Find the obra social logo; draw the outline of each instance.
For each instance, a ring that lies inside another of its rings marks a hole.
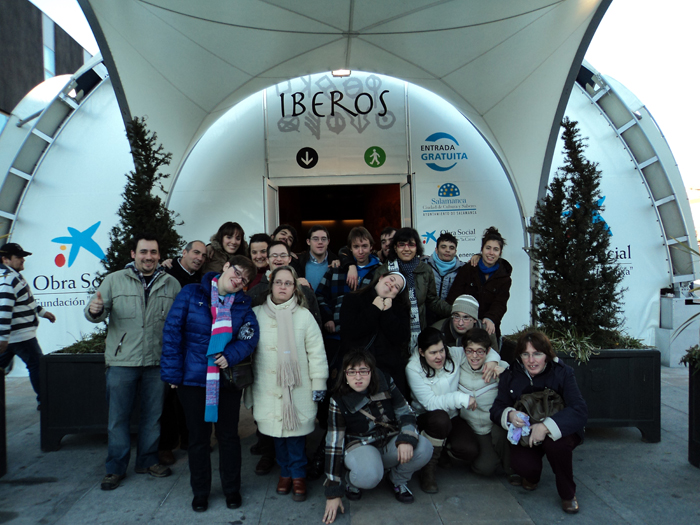
[[[442,132],[437,132],[426,138],[425,142],[431,144],[422,144],[420,149],[421,153],[421,158],[430,169],[442,172],[450,170],[460,161],[469,159],[465,153],[456,150],[459,145],[457,140],[449,134]]]
[[[102,222],[100,220],[82,232],[74,228],[66,227],[70,236],[52,238],[52,242],[61,244],[60,249],[66,251],[67,245],[71,245],[68,260],[68,267],[71,267],[75,261],[79,253],[81,248],[92,254],[96,257],[101,260],[105,258],[105,254],[99,245],[92,238]],[[66,258],[63,253],[59,253],[55,258],[55,264],[59,267],[63,267],[66,263]]]

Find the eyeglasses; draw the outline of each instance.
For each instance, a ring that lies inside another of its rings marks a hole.
[[[292,257],[290,255],[285,253],[286,254],[279,253],[275,253],[273,254],[268,254],[268,257],[271,259],[284,259]]]
[[[546,355],[542,352],[537,351],[533,353],[531,353],[525,352],[521,354],[520,355],[521,360],[525,361],[526,360],[530,358],[540,359]]]
[[[465,354],[468,355],[474,355],[474,354],[481,357],[486,355],[486,351],[482,349],[475,349],[467,348],[469,349],[465,349]]]
[[[416,243],[413,241],[409,241],[411,242],[399,242],[395,245],[399,248],[402,249],[406,247],[416,248]]]
[[[234,274],[237,279],[244,285],[242,286],[247,286],[249,282],[249,281],[237,267],[233,267]]]
[[[329,239],[326,237],[317,237],[313,236],[315,237],[311,237],[311,241],[314,242],[328,242]]]
[[[364,377],[369,376],[371,372],[369,369],[363,369],[365,368],[357,370],[353,369],[347,369],[345,372],[346,375],[352,377],[359,375]]]
[[[280,287],[284,287],[286,288],[294,286],[295,283],[292,281],[287,281],[275,280],[274,282],[273,280],[273,285]]]
[[[464,316],[466,317],[461,316],[458,314],[454,314],[450,317],[457,323],[461,323],[474,322],[475,320],[473,317],[469,316]]]

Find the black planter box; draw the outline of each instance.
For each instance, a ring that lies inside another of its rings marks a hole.
[[[635,427],[640,430],[644,441],[654,443],[660,441],[660,352],[656,349],[621,349],[617,350],[602,350],[587,363],[579,365],[570,357],[560,353],[559,358],[574,369],[576,379],[582,394],[588,405],[588,418],[587,427]]]
[[[6,409],[5,386],[5,373],[4,369],[0,368],[0,477],[4,476],[7,471],[7,453],[6,430]]]
[[[689,380],[689,438],[688,461],[694,466],[700,468],[700,372],[695,373],[692,364],[689,371],[690,375]]]
[[[107,433],[108,407],[106,400],[106,383],[104,354],[70,354],[50,353],[42,357],[40,367],[41,397],[41,449],[46,452],[59,450],[62,437],[69,434],[92,434]],[[138,408],[132,414],[131,431],[135,433],[138,429]],[[134,405],[138,407],[138,397]]]

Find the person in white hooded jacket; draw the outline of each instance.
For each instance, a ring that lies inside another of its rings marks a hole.
[[[412,356],[406,368],[406,373],[412,396],[412,406],[417,415],[418,426],[422,434],[433,444],[434,450],[432,458],[420,473],[421,489],[427,493],[437,493],[438,488],[435,478],[435,470],[446,442],[450,443],[452,454],[457,458],[470,463],[477,457],[479,452],[477,438],[468,423],[459,417],[459,409],[472,409],[476,406],[473,396],[459,391],[460,367],[466,358],[463,349],[459,347],[445,348],[444,336],[437,328],[429,327],[422,331],[418,337],[418,352]],[[493,378],[493,370],[499,360],[499,355],[494,351],[486,358],[489,362],[484,368],[484,374],[488,380]]]

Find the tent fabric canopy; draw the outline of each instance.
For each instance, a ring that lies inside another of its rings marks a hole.
[[[419,85],[443,97],[465,114],[488,140],[503,163],[525,215],[530,216],[549,173],[549,162],[569,93],[589,41],[611,0],[436,0],[409,0],[378,2],[371,0],[302,0],[288,1],[212,0],[201,2],[178,0],[79,0],[104,56],[125,119],[145,115],[167,150],[173,152],[173,168],[177,173],[192,147],[214,122],[242,99],[267,87],[303,75],[345,68],[392,76]]]

